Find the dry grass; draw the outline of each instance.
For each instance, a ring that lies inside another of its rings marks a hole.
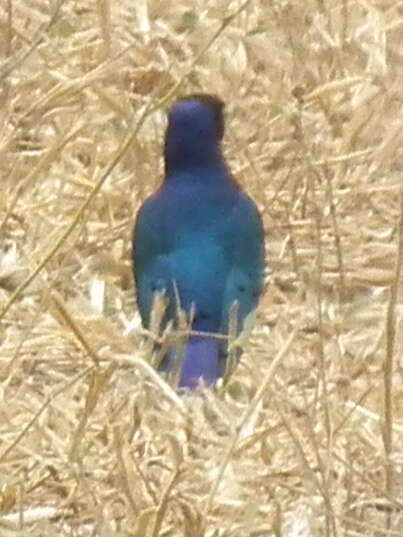
[[[402,356],[403,303],[401,298],[403,131],[403,4],[391,0],[347,1],[196,1],[4,0],[0,9],[0,159],[1,181],[0,214],[0,428],[0,534],[41,536],[224,537],[401,536],[403,531],[403,407]],[[150,368],[150,346],[143,338],[135,306],[130,264],[130,236],[136,208],[161,178],[161,139],[164,127],[163,110],[174,96],[189,91],[213,91],[229,102],[225,152],[238,179],[261,205],[267,232],[269,275],[254,332],[245,346],[244,358],[227,386],[216,393],[182,398]]]

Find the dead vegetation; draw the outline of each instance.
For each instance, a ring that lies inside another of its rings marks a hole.
[[[0,379],[0,535],[245,537],[402,536],[403,526],[403,425],[401,256],[402,250],[403,92],[402,4],[386,0],[354,1],[156,1],[67,0],[63,1],[6,0],[0,8],[0,174]],[[218,93],[229,105],[225,151],[236,176],[260,205],[267,230],[269,273],[254,332],[244,346],[244,359],[225,388],[201,397],[181,397],[149,367],[149,345],[144,341],[135,307],[130,265],[130,235],[137,206],[160,180],[163,111],[173,97],[191,91]]]

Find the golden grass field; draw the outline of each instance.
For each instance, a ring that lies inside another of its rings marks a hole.
[[[127,537],[401,537],[403,533],[403,314],[401,257],[403,248],[403,2],[386,0],[227,1],[4,0],[0,8],[0,376],[0,535]],[[215,392],[182,397],[150,367],[150,344],[140,327],[131,274],[131,232],[137,207],[161,180],[163,170],[161,154],[166,108],[178,95],[201,91],[217,94],[228,103],[224,151],[236,177],[261,207],[266,231],[268,268],[266,287],[250,337],[242,339],[243,358],[234,375]]]

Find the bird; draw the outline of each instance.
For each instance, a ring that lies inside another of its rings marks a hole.
[[[185,312],[192,331],[184,346],[179,373],[178,388],[193,389],[201,382],[213,387],[224,374],[228,351],[224,338],[216,338],[216,334],[228,334],[230,309],[235,305],[237,314],[236,332],[241,333],[246,318],[256,307],[262,293],[265,261],[262,218],[254,202],[244,191],[234,178],[224,157],[221,145],[225,130],[224,103],[219,97],[205,93],[196,93],[178,98],[169,109],[164,142],[164,178],[159,188],[144,201],[136,215],[132,243],[133,269],[137,303],[143,327],[150,328],[151,315],[156,295],[163,296],[166,304],[164,327],[169,322],[178,327],[178,311]],[[169,371],[174,365],[175,350],[170,348],[165,355],[160,366],[161,371]]]

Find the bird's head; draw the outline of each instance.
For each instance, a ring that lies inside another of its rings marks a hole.
[[[217,97],[206,94],[195,94],[178,99],[171,107],[168,114],[168,125],[165,138],[165,162],[167,171],[177,170],[204,165],[208,166],[221,161],[221,154],[220,143],[224,134],[224,103]]]

